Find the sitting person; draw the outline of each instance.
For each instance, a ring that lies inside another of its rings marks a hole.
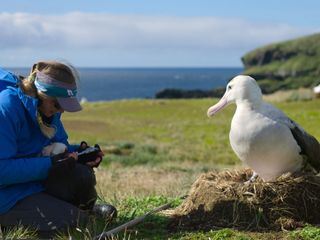
[[[1,148],[0,155],[0,227],[7,228],[20,224],[24,226],[36,228],[40,234],[50,235],[57,231],[62,231],[76,227],[87,222],[89,214],[95,213],[100,216],[116,216],[116,209],[111,205],[96,205],[97,194],[95,188],[96,181],[93,168],[98,167],[104,155],[99,147],[87,161],[78,161],[78,153],[84,150],[89,146],[84,142],[80,145],[71,145],[67,142],[68,137],[60,119],[62,112],[76,112],[82,109],[76,97],[77,93],[77,73],[73,67],[56,61],[43,61],[33,65],[30,75],[26,78],[19,77],[0,68],[0,144]],[[68,151],[51,156],[45,156],[41,154],[44,148],[54,142],[64,143]]]

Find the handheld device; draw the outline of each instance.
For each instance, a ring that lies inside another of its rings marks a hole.
[[[101,151],[100,148],[96,147],[89,147],[79,153],[78,154],[78,160],[77,162],[84,164],[88,162],[90,162],[96,160],[97,154],[97,153]]]

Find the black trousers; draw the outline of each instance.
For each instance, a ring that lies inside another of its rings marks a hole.
[[[96,181],[94,172],[92,168],[82,164],[76,164],[74,168],[70,171],[64,172],[54,171],[50,171],[48,178],[45,183],[46,193],[65,201],[70,203],[75,206],[83,210],[90,210],[92,209],[97,198],[97,194],[95,189]]]
[[[38,232],[43,236],[49,235],[57,230],[62,231],[78,226],[85,225],[88,220],[88,211],[91,210],[97,198],[95,187],[96,182],[94,173],[91,168],[81,164],[76,164],[75,168],[74,168],[66,174],[56,176],[54,172],[50,173],[48,178],[45,183],[46,190],[43,192],[31,195],[21,200],[11,209],[7,213],[0,215],[0,223],[1,227],[11,227],[19,224],[23,226],[30,227],[38,229]]]

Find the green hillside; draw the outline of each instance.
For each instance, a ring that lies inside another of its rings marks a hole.
[[[293,89],[301,87],[311,87],[320,83],[320,33],[292,40],[268,45],[254,50],[244,55],[242,59],[245,69],[244,73],[253,77],[258,81],[264,93],[270,93],[282,89]]]

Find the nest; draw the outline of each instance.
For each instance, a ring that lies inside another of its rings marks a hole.
[[[280,176],[275,182],[264,182],[259,178],[254,183],[244,184],[252,174],[251,170],[241,170],[239,171],[210,172],[201,175],[192,186],[188,198],[178,207],[171,214],[172,220],[169,226],[172,230],[206,230],[224,228],[233,228],[241,230],[263,231],[268,230],[294,229],[305,224],[320,224],[320,177],[313,175],[292,175],[288,174]]]

